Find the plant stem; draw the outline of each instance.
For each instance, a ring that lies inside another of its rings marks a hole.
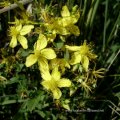
[[[106,39],[106,33],[107,23],[107,19],[108,7],[108,0],[106,0],[105,13],[104,28],[103,37],[103,51],[102,49],[103,53],[105,51],[105,47],[106,41],[105,43]]]
[[[12,4],[9,6],[5,7],[1,9],[0,10],[0,14],[5,12],[8,11],[9,11],[18,7],[18,5],[19,4],[15,3],[13,4]],[[22,0],[18,2],[19,3],[24,5],[29,3],[33,1],[34,0]]]
[[[120,52],[120,49],[119,49],[113,60],[111,62],[107,68],[108,71],[109,69],[113,63],[114,61],[117,57]]]

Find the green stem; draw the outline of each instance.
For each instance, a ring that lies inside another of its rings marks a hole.
[[[109,69],[119,54],[120,52],[120,48],[117,53],[107,68],[108,71]]]
[[[6,105],[11,104],[24,102],[28,100],[29,99],[24,99],[26,100],[7,100],[0,103],[0,105]]]
[[[106,0],[105,13],[104,28],[103,35],[103,53],[105,50],[106,38],[106,33],[107,23],[107,19],[108,7],[108,0]]]
[[[120,15],[120,11],[116,21],[110,34],[107,41],[107,46],[108,44],[111,40],[113,38],[113,34],[117,25],[118,23],[119,25]]]

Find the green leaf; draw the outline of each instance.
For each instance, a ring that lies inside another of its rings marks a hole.
[[[23,57],[27,57],[31,52],[33,50],[26,50],[22,48],[20,50],[19,48],[18,54]]]
[[[17,75],[16,77],[12,77],[11,79],[6,81],[5,84],[10,84],[19,83],[19,77]]]
[[[69,60],[70,56],[68,50],[66,49],[64,54],[64,58],[67,60]]]
[[[39,114],[42,118],[45,118],[46,115],[45,114],[43,111],[35,110],[35,112]]]
[[[15,114],[15,117],[14,115],[13,120],[25,120],[24,115],[24,113],[17,112],[19,113]]]
[[[29,100],[27,104],[27,110],[31,112],[35,109],[38,104],[40,100],[41,95],[40,97],[40,95],[36,97],[37,98],[31,99]]]
[[[39,105],[40,109],[45,106],[44,105],[43,102],[44,104],[44,99],[45,95],[44,97],[43,92],[39,91],[38,96],[35,97],[35,98],[28,100],[26,104],[27,110],[28,111],[32,112],[32,111],[36,109],[34,108],[38,108]]]
[[[64,43],[64,42],[60,40],[55,43],[54,42],[54,46],[58,49],[61,49],[63,47]]]

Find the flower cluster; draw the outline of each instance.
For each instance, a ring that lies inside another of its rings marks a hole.
[[[93,51],[89,50],[91,49],[87,44],[85,40],[83,44],[84,45],[78,46],[70,46],[66,45],[66,48],[71,51],[75,51],[74,52],[72,55],[70,62],[71,65],[73,65],[81,62],[82,65],[86,72],[87,70],[88,72],[89,65],[89,61],[95,59],[97,56],[91,52]]]
[[[45,9],[41,10],[41,14],[40,23],[36,24],[33,20],[33,22],[29,22],[30,24],[27,22],[20,20],[16,19],[16,20],[10,28],[9,31],[11,37],[10,46],[11,47],[13,48],[17,46],[17,41],[20,43],[23,48],[24,49],[28,49],[29,38],[27,41],[27,34],[33,32],[34,32],[35,37],[36,41],[34,43],[32,52],[27,56],[26,61],[25,63],[26,67],[30,67],[36,63],[37,63],[42,78],[41,85],[47,90],[52,92],[54,100],[55,99],[60,99],[62,95],[60,88],[65,87],[69,87],[70,89],[70,95],[74,93],[76,88],[77,86],[77,88],[81,87],[84,91],[88,93],[90,90],[92,93],[92,89],[96,83],[97,77],[102,77],[102,76],[98,74],[102,74],[102,69],[97,71],[93,70],[91,72],[90,63],[91,62],[93,62],[97,57],[98,56],[93,53],[91,45],[87,44],[86,40],[85,39],[84,43],[79,46],[73,46],[69,45],[66,38],[71,35],[78,36],[80,35],[80,31],[77,25],[75,24],[78,22],[80,15],[79,11],[75,5],[70,12],[67,6],[66,5],[62,7],[61,16],[56,16],[54,17],[49,15]],[[62,46],[58,48],[54,46],[58,41],[57,42],[58,36],[62,43]],[[68,71],[73,77],[74,78],[70,78],[67,74]],[[69,57],[66,58],[65,54],[66,50]],[[69,108],[68,105],[67,108]]]

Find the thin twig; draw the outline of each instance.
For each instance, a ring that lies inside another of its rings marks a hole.
[[[119,112],[115,110],[115,109],[110,106],[108,107],[111,108],[116,114],[120,116]]]
[[[15,3],[13,4],[12,4],[9,6],[5,7],[1,9],[0,10],[0,14],[5,12],[8,11],[9,11],[18,7],[18,5],[19,4]],[[34,0],[22,0],[18,2],[19,3],[24,5],[29,3],[33,1]]]

